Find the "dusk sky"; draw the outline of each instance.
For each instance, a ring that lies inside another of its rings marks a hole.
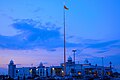
[[[88,59],[91,64],[95,64],[102,65],[102,61],[101,57],[104,57],[104,64],[105,66],[109,66],[109,62],[111,61],[115,71],[120,71],[120,0],[0,0],[0,68],[1,66],[0,72],[4,68],[7,68],[7,64],[8,64],[10,60],[14,60],[15,64],[19,64],[18,67],[29,66],[33,65],[34,66],[38,66],[40,62],[43,62],[45,66],[58,65],[63,62],[63,26],[63,10],[64,2],[66,2],[66,6],[70,9],[65,11],[66,13],[66,45],[67,46],[66,53],[68,58],[69,56],[73,57],[73,53],[72,50],[75,49],[77,50],[76,55],[76,63],[84,63],[84,59]],[[4,73],[5,72],[1,72],[0,73]]]

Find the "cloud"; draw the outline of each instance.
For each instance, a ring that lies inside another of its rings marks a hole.
[[[16,49],[28,49],[40,47],[56,47],[61,45],[59,43],[63,42],[62,41],[61,35],[58,28],[50,28],[40,25],[42,24],[37,24],[39,23],[32,20],[27,19],[25,20],[19,20],[12,24],[13,27],[18,30],[20,34],[13,36],[4,36],[0,35],[0,39],[1,43],[0,44],[0,48]]]
[[[55,51],[54,48],[63,47],[63,36],[60,32],[59,30],[62,28],[56,26],[56,25],[51,23],[47,23],[44,25],[43,26],[40,22],[32,20],[33,19],[25,19],[21,20],[13,20],[16,21],[12,24],[11,24],[13,28],[14,28],[20,33],[14,36],[4,36],[0,35],[0,48],[3,49],[31,49],[42,48],[46,49],[50,51]],[[71,42],[66,42],[67,46],[67,47],[71,47],[80,46],[80,44],[70,43]]]
[[[108,51],[106,50],[102,50],[100,51],[95,52],[97,53],[104,53]]]
[[[19,32],[17,33],[19,34],[17,34],[13,36],[6,36],[0,35],[0,49],[18,49],[22,50],[29,49],[38,49],[40,48],[45,49],[49,51],[56,51],[55,47],[56,48],[62,48],[63,46],[63,34],[60,33],[60,29],[62,28],[56,26],[56,25],[49,22],[47,22],[47,23],[43,25],[41,22],[30,19],[21,19],[23,20],[16,19],[13,24],[10,25]],[[102,42],[98,40],[87,39],[83,39],[79,38],[81,39],[80,42],[74,42],[66,41],[66,47],[69,48],[69,47],[73,48],[77,47],[87,49],[87,48],[96,49],[101,49],[96,53],[100,53],[108,51],[108,48],[113,47],[111,48],[116,47],[118,47],[119,49],[118,43],[120,43],[120,40],[114,40],[103,42]],[[71,36],[67,38],[72,38],[76,36]],[[115,46],[116,45],[118,46]]]
[[[88,46],[86,47],[91,48],[100,48],[98,49],[103,48],[105,48],[110,47],[110,46],[120,42],[120,40],[110,40],[112,41],[100,42],[95,43],[87,44]]]
[[[32,12],[36,12],[36,13],[40,11],[43,11],[43,9],[39,7]]]
[[[113,45],[110,47],[116,48],[120,48],[120,44],[115,44],[117,45]]]
[[[86,49],[92,49],[94,52],[92,52],[92,51],[88,50],[89,51],[88,54],[92,54],[93,55],[94,54],[95,56],[100,56],[100,55],[103,55],[103,54],[107,56],[110,56],[111,54],[115,54],[117,50],[118,52],[119,48],[120,48],[119,46],[120,45],[120,40],[99,41],[99,40],[98,41],[92,41],[91,40],[87,42],[85,42],[85,47]],[[90,41],[91,41],[91,42]]]

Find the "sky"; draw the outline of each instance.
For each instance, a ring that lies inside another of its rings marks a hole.
[[[120,23],[120,0],[0,0],[0,74],[6,73],[5,69],[6,69],[8,64],[10,60],[13,60],[15,64],[19,67],[28,66],[38,66],[41,61],[45,66],[58,65],[63,62],[63,28],[63,24],[64,20],[63,15],[64,7],[63,9],[64,3],[69,9],[70,10],[65,10],[66,34],[66,56],[69,57],[69,56],[73,57],[73,53],[72,50],[76,48],[76,63],[84,63],[84,59],[88,59],[91,64],[96,65],[94,64],[102,65],[102,56],[104,60],[104,66],[108,66],[110,61],[112,62],[112,66],[114,67],[114,71],[119,71],[120,73],[120,59],[119,61],[120,55],[120,29],[119,31]]]

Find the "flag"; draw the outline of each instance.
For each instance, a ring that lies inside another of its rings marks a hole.
[[[68,10],[70,8],[67,8],[64,4],[64,9]]]

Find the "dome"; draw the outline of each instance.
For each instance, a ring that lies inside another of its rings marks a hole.
[[[43,64],[41,61],[39,66],[41,66],[42,68]]]
[[[68,60],[68,61],[72,61],[72,59],[69,55]]]
[[[87,64],[89,63],[88,59],[85,59],[84,63]]]
[[[13,59],[12,61],[11,59],[10,64],[14,64]]]

